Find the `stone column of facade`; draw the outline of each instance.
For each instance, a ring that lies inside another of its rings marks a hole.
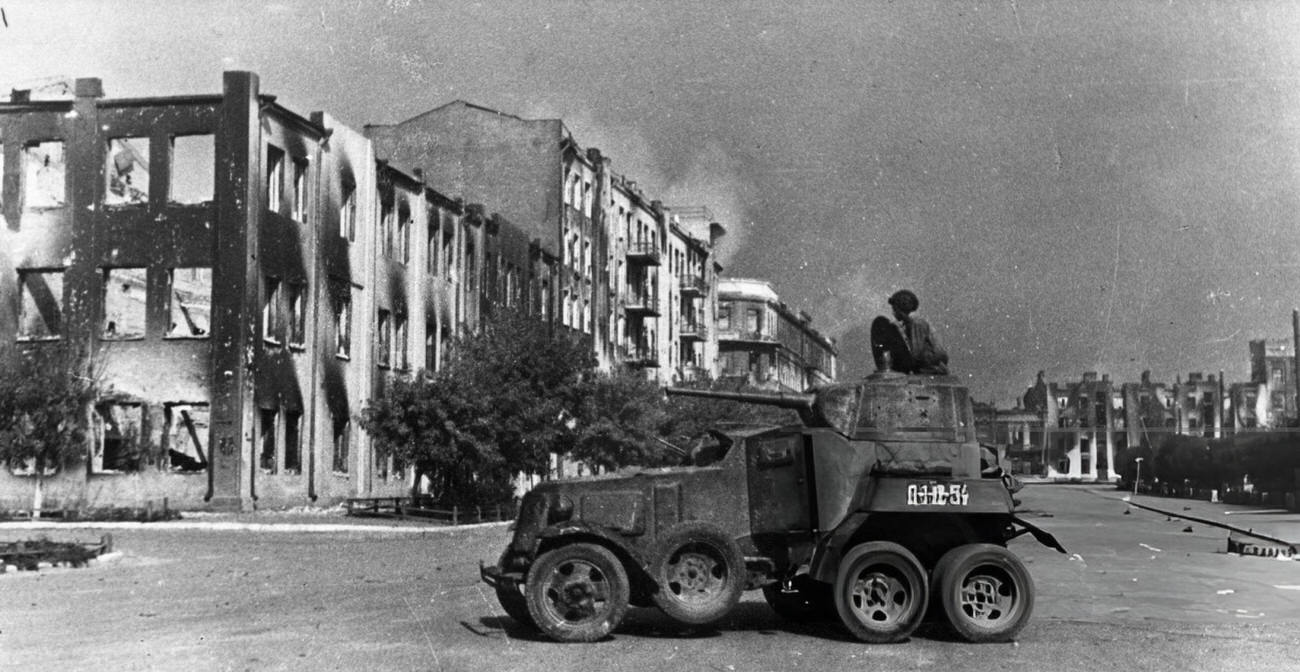
[[[217,206],[216,252],[213,264],[213,296],[211,322],[213,345],[211,431],[210,505],[215,509],[249,510],[252,506],[250,472],[254,465],[253,358],[257,335],[258,280],[257,275],[258,236],[257,217],[264,205],[261,191],[259,81],[255,74],[247,72],[227,72],[224,76],[224,95],[217,144],[218,169],[215,178],[215,199]]]

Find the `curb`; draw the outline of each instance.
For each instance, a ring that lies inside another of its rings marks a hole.
[[[115,521],[109,522],[82,522],[72,523],[31,521],[0,523],[0,534],[6,530],[84,530],[179,531],[235,531],[289,533],[361,533],[435,535],[459,531],[470,531],[508,525],[510,521],[480,523],[455,526],[425,527],[320,523],[250,523],[219,521],[204,522],[200,521],[138,522]]]
[[[1122,502],[1130,506],[1175,518],[1183,519],[1201,524],[1228,530],[1230,533],[1227,552],[1268,557],[1294,557],[1297,553],[1297,542],[1288,541],[1241,527],[1197,516],[1189,515],[1185,512],[1174,512],[1135,502],[1129,496],[1113,497],[1094,490],[1094,494],[1111,500]],[[1233,534],[1270,542],[1263,545],[1255,543],[1232,539]]]

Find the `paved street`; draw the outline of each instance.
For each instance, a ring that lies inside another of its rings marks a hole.
[[[940,628],[927,626],[905,644],[872,647],[849,640],[836,623],[790,624],[775,617],[757,592],[751,593],[718,631],[684,631],[653,610],[635,610],[611,639],[591,645],[561,645],[542,640],[503,615],[490,592],[477,581],[478,561],[494,559],[507,539],[504,525],[423,531],[335,528],[315,533],[267,516],[256,520],[283,523],[254,530],[151,527],[113,530],[121,557],[86,569],[57,569],[0,575],[0,670],[822,670],[855,668],[885,670],[1300,670],[1300,562],[1224,554],[1226,530],[1175,519],[1125,505],[1119,492],[1098,487],[1032,485],[1021,494],[1030,520],[1056,534],[1071,553],[1063,556],[1022,537],[1011,545],[1028,563],[1039,590],[1034,618],[1016,643],[976,646],[954,641]],[[1234,507],[1140,497],[1139,503],[1208,516]],[[51,538],[94,540],[103,530],[55,528]],[[41,532],[0,525],[0,540],[28,538]],[[1295,514],[1256,514],[1286,530]],[[352,519],[328,518],[328,524],[350,524]]]

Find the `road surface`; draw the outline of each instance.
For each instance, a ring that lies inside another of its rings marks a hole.
[[[504,616],[490,591],[478,581],[478,562],[494,560],[508,539],[504,525],[465,529],[345,531],[271,524],[257,529],[170,528],[163,524],[114,531],[120,558],[87,568],[0,574],[0,670],[408,670],[412,671],[509,670],[943,670],[1027,670],[1300,670],[1300,561],[1227,555],[1225,529],[1189,523],[1125,505],[1119,492],[1098,487],[1032,485],[1021,493],[1027,518],[1056,535],[1070,552],[1060,555],[1023,536],[1010,545],[1028,564],[1039,591],[1034,617],[1015,643],[977,646],[955,641],[940,628],[925,626],[907,643],[873,646],[851,641],[836,623],[786,623],[771,613],[755,590],[717,630],[692,630],[677,626],[654,610],[635,609],[611,638],[594,644],[564,645],[546,641]],[[58,528],[47,532],[54,539],[96,540],[103,530]],[[41,532],[0,524],[0,541],[29,538]],[[1181,510],[1181,501],[1140,498],[1144,502]]]

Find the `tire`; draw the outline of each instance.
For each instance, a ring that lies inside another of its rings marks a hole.
[[[498,601],[507,615],[517,622],[531,628],[537,628],[529,610],[527,600],[524,594],[522,586],[511,587],[503,586],[496,586],[496,593]]]
[[[656,543],[649,570],[656,587],[653,597],[654,602],[665,614],[682,623],[694,625],[706,625],[723,618],[738,602],[744,589],[746,572],[743,555],[735,541],[715,526],[693,522],[677,526]]]
[[[841,620],[850,633],[859,640],[871,643],[890,643],[906,639],[923,621],[928,600],[928,581],[926,572],[914,555],[901,545],[892,542],[874,541],[860,544],[852,548],[841,561],[834,590],[835,606]]]
[[[952,549],[941,558],[934,570],[934,581],[937,591],[936,598],[953,630],[963,639],[976,643],[1012,641],[1027,623],[1032,613],[1035,593],[1031,577],[1021,560],[1006,548],[991,544],[969,544]]]
[[[783,590],[780,582],[762,587],[763,595],[766,601],[778,616],[793,622],[804,622],[823,619],[835,614],[830,586],[803,576],[795,578],[791,591]]]
[[[624,567],[614,554],[605,548],[591,543],[574,543],[551,550],[540,556],[529,570],[524,593],[529,614],[537,628],[552,639],[563,642],[590,642],[604,638],[620,624],[627,611],[629,596],[629,581]]]

